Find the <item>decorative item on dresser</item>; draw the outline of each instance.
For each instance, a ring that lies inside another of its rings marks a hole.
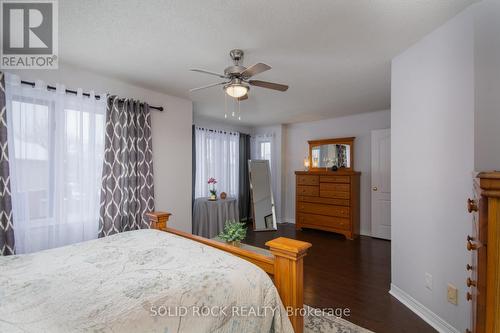
[[[360,172],[354,171],[354,138],[333,139],[309,141],[309,157],[311,167],[310,171],[296,171],[296,228],[311,228],[339,233],[352,240],[359,234],[359,192]],[[333,171],[333,166],[337,166],[337,171]]]
[[[471,273],[465,282],[469,290],[466,295],[467,300],[471,303],[472,317],[472,328],[466,332],[481,333],[500,332],[500,204],[500,172],[480,172],[474,182],[475,198],[467,200],[468,211],[473,214],[473,226],[472,235],[468,235],[466,245],[471,254],[471,263],[465,267]]]

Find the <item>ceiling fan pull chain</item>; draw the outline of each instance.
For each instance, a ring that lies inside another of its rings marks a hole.
[[[227,95],[224,93],[223,92],[224,98],[224,118],[227,119]]]
[[[241,120],[241,103],[240,99],[237,99],[238,103],[238,120]]]
[[[232,101],[233,99],[232,106],[232,110],[231,115],[234,119],[235,113],[235,106],[233,98]]]

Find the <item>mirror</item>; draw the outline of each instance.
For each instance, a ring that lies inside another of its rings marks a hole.
[[[350,168],[350,161],[349,157],[350,153],[350,146],[345,144],[325,144],[327,145],[316,146],[312,148],[312,165],[319,168],[330,168],[335,165],[339,168]]]
[[[310,166],[312,170],[327,169],[331,169],[335,165],[337,169],[352,170],[353,168],[353,144],[354,138],[342,138],[338,139],[333,139],[309,141],[309,152]]]
[[[265,160],[248,160],[249,168],[249,175],[252,200],[254,228],[255,231],[277,230],[275,211],[273,195],[271,185],[271,181],[269,161]]]

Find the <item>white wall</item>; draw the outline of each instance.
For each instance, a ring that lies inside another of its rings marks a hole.
[[[484,0],[480,4],[476,5],[475,28],[475,69],[476,113],[476,149],[475,164],[476,170],[500,170],[500,57],[500,1],[496,0],[488,1]]]
[[[155,106],[164,106],[165,112],[152,111],[152,121],[154,168],[154,178],[156,209],[173,213],[169,224],[174,227],[191,233],[191,171],[192,165],[191,142],[192,106],[191,101],[152,91],[128,84],[124,82],[64,64],[60,64],[60,70],[29,70],[7,71],[17,74],[24,80],[31,80],[40,79],[52,85],[56,83],[65,84],[67,88],[74,89],[81,88],[85,91],[94,90],[98,93],[105,92],[115,94],[124,97],[137,98]]]
[[[470,309],[465,299],[465,282],[467,275],[465,268],[468,259],[465,243],[467,233],[471,231],[471,218],[465,208],[465,203],[472,191],[472,172],[474,168],[474,66],[473,19],[467,10],[429,35],[393,60],[392,65],[392,96],[391,107],[392,143],[392,284],[411,297],[440,318],[444,327],[448,324],[462,332],[467,328]],[[458,306],[447,303],[447,283],[458,286]],[[433,290],[426,289],[425,282],[425,273],[433,275]]]
[[[361,172],[361,200],[360,204],[361,234],[366,235],[371,235],[371,130],[391,128],[389,110],[386,110],[312,122],[292,124],[286,126],[285,134],[286,138],[284,160],[286,176],[284,185],[285,195],[285,204],[284,221],[289,222],[295,222],[295,170],[303,170],[303,162],[308,153],[308,140],[348,137],[356,137],[354,163],[355,170]]]

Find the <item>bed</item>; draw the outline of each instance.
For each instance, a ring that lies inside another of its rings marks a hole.
[[[271,258],[252,253],[240,253],[242,249],[204,239],[192,239],[194,236],[166,227],[167,213],[151,213],[152,229],[127,232],[99,239],[26,255],[0,257],[0,332],[72,332],[77,331],[110,332],[282,332],[302,331],[297,326],[297,315],[286,312],[292,303],[302,301],[302,292],[293,281],[300,282],[296,279],[297,273],[302,276],[302,263],[296,267],[296,259],[301,250],[293,249],[293,244],[282,250],[282,255],[293,256],[288,259]],[[292,289],[300,293],[299,297],[283,292]],[[283,240],[277,240],[275,247],[284,247]],[[301,271],[288,271],[297,268]]]

